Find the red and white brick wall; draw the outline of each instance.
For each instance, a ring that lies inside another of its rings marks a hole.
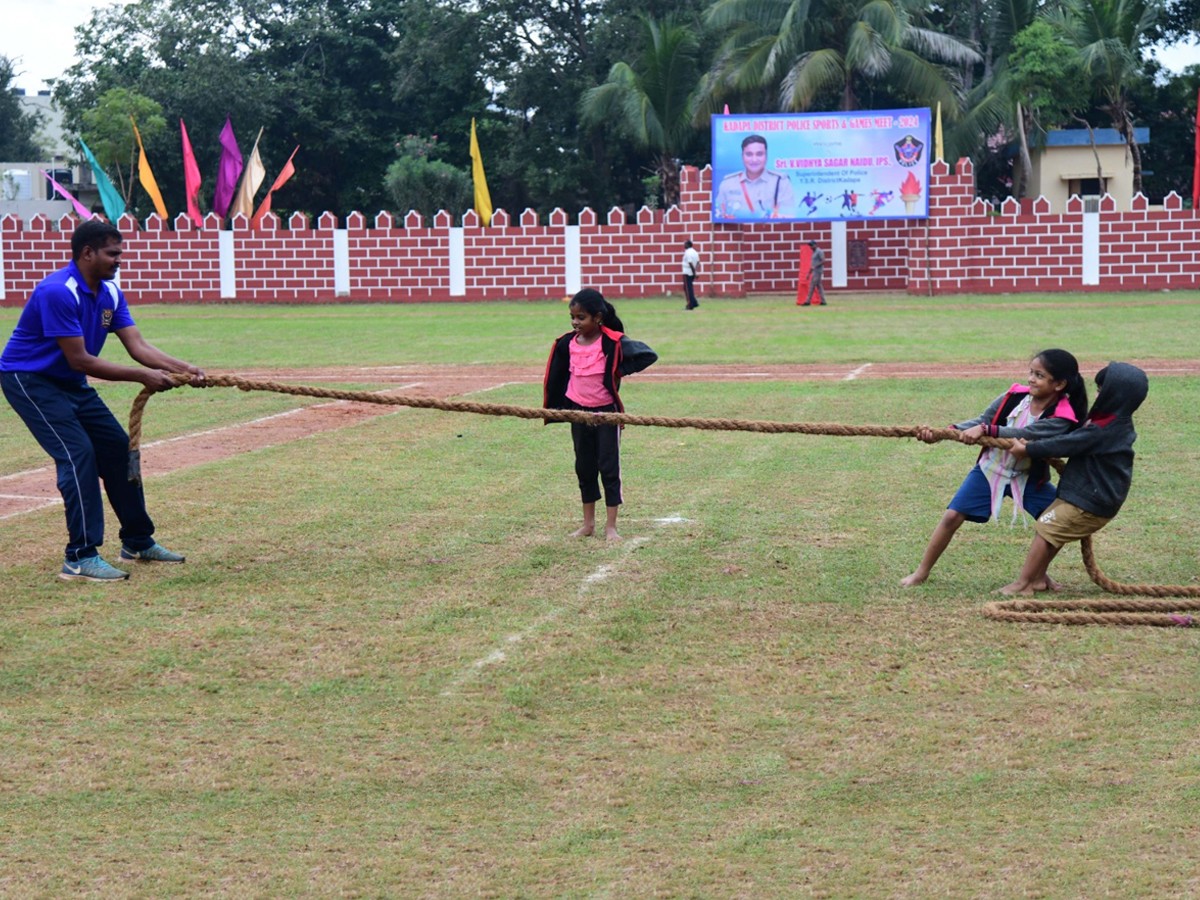
[[[847,219],[844,237],[828,222],[713,224],[710,215],[711,170],[683,169],[680,204],[665,211],[641,209],[631,222],[619,208],[601,214],[585,208],[574,219],[557,209],[544,222],[530,209],[515,218],[499,209],[486,229],[471,210],[458,223],[444,210],[427,222],[412,211],[402,220],[385,211],[370,221],[358,211],[341,222],[329,212],[312,221],[298,212],[285,223],[272,213],[258,230],[236,215],[228,228],[213,214],[197,228],[182,214],[170,224],[152,215],[143,224],[125,215],[118,224],[126,238],[120,283],[133,302],[332,302],[351,299],[382,302],[560,298],[582,286],[593,286],[616,299],[680,291],[682,243],[691,238],[701,255],[700,288],[703,294],[731,296],[795,290],[800,245],[813,238],[826,251],[832,273],[847,242],[865,241],[867,269],[846,272],[844,289],[930,293],[1179,289],[1200,287],[1200,215],[1173,193],[1155,210],[1139,195],[1128,212],[1118,212],[1111,198],[1101,200],[1099,215],[1086,216],[1078,198],[1056,214],[1044,198],[1019,203],[1009,198],[997,211],[976,197],[972,164],[964,158],[953,168],[939,161],[931,168],[929,220],[872,220],[869,215]],[[40,215],[27,223],[7,215],[0,223],[0,305],[21,306],[38,280],[70,260],[69,239],[77,220],[68,215],[55,224]]]

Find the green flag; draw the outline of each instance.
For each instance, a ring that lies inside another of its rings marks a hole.
[[[126,209],[125,203],[119,194],[85,142],[81,137],[80,142],[86,159],[92,170],[105,212],[108,219],[115,225]]]

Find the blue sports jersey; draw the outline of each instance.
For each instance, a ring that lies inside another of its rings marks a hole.
[[[57,340],[61,337],[82,337],[89,355],[99,355],[109,333],[135,324],[123,294],[112,281],[101,281],[98,297],[93,294],[75,264],[71,262],[67,267],[48,276],[36,286],[22,312],[15,329],[0,357],[0,372],[34,372],[51,377],[83,382],[87,376],[70,368]]]

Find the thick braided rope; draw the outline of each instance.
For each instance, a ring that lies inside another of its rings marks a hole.
[[[1001,621],[1077,625],[1099,624],[1118,625],[1143,625],[1163,627],[1200,627],[1200,618],[1184,612],[1200,610],[1200,600],[1157,600],[1150,597],[1187,597],[1200,598],[1200,586],[1131,584],[1117,582],[1105,576],[1096,563],[1092,538],[1088,536],[1081,541],[1081,551],[1085,568],[1093,582],[1109,593],[1142,596],[1133,600],[1102,599],[1092,600],[1019,599],[990,602],[983,607],[985,617]]]
[[[346,391],[247,379],[226,375],[208,375],[205,386],[235,387],[244,391],[266,391],[301,396],[489,415],[589,424],[621,424],[711,430],[812,434],[839,436],[916,437],[924,426],[845,425],[834,423],[785,423],[766,421],[686,417],[681,418],[550,409],[357,391]],[[1200,609],[1200,603],[1163,603],[1151,600],[1125,601],[1067,601],[1022,599],[989,603],[984,608],[984,616],[1005,621],[1048,622],[1062,624],[1112,624],[1178,626],[1200,625],[1191,615],[1175,614],[1171,611]],[[1103,574],[1096,563],[1090,536],[1080,543],[1086,571],[1095,583],[1110,593],[1163,597],[1200,597],[1200,587],[1117,583]],[[140,445],[145,406],[153,392],[145,388],[134,400],[129,421],[130,449],[130,480],[140,480]],[[962,441],[962,432],[949,428],[932,430],[934,439]],[[982,437],[975,445],[1008,448],[1012,440]],[[175,375],[176,384],[189,384],[189,376]]]
[[[1200,617],[1184,612],[1200,610],[1200,600],[1159,600],[1142,598],[1134,600],[1085,599],[1075,600],[1028,599],[991,602],[984,606],[983,613],[987,618],[1011,622],[1034,622],[1069,625],[1134,625],[1168,627],[1200,627]]]
[[[574,422],[586,424],[614,424],[771,433],[793,433],[847,436],[914,437],[920,430],[920,426],[856,426],[831,423],[784,423],[768,421],[686,417],[682,418],[523,407],[519,406],[358,391],[346,391],[244,379],[236,376],[208,375],[205,386],[235,387],[244,391],[268,391],[292,395],[497,416],[507,416],[556,422]],[[153,392],[144,389],[134,400],[129,422],[130,450],[137,451],[140,446],[142,422],[146,403]],[[961,440],[960,434],[952,429],[934,430],[939,440]],[[982,439],[979,444],[1007,447],[1007,442]],[[187,376],[176,375],[177,384],[188,384]]]

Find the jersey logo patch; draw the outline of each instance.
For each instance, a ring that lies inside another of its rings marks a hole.
[[[107,331],[111,329],[112,319],[113,321],[114,310],[108,309],[102,310],[101,322],[103,329]]]

